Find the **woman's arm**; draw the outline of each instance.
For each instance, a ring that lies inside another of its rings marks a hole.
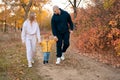
[[[41,41],[40,30],[38,23],[37,26],[37,35],[38,43],[42,42]]]

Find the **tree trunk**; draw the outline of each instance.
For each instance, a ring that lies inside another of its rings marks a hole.
[[[76,9],[77,11],[76,0],[74,0],[74,7],[73,5],[74,13],[74,19],[77,17],[77,13]]]
[[[25,11],[24,20],[25,21],[28,17],[28,15],[29,11]]]
[[[3,32],[6,32],[7,31],[6,20],[5,20],[3,24]]]
[[[81,1],[82,0],[79,0],[78,4],[77,5],[77,0],[74,0],[74,2],[73,4],[71,0],[68,0],[72,6],[74,11],[74,20],[77,16],[77,8],[79,5]],[[76,26],[76,22],[74,22],[74,26],[76,30],[77,29]]]
[[[28,6],[27,4],[26,6],[23,2],[22,6],[25,12],[24,18],[24,22],[28,17],[28,14],[32,5],[33,1],[32,3],[32,0],[29,0]],[[22,32],[22,27],[21,30]]]
[[[32,0],[29,0],[29,1],[28,5],[24,5],[23,3],[22,7],[24,8],[25,13],[24,17],[24,21],[27,19],[28,15],[29,12],[32,5]]]

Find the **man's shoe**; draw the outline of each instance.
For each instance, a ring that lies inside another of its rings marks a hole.
[[[63,54],[62,52],[61,60],[65,60],[64,52]]]
[[[29,68],[32,67],[32,63],[30,62],[28,62],[28,66]]]
[[[57,58],[56,64],[60,64],[61,59],[59,58]]]

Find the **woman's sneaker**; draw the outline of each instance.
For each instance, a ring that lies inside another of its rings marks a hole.
[[[28,62],[28,66],[29,68],[32,67],[32,63],[30,62]]]

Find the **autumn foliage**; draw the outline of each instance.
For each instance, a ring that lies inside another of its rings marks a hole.
[[[76,19],[74,19],[74,23],[76,23],[76,29],[77,27],[76,34],[78,37],[77,46],[80,51],[83,52],[84,55],[90,56],[90,54],[93,58],[97,58],[104,63],[108,63],[114,65],[116,67],[120,67],[120,33],[120,10],[118,9],[120,6],[120,1],[118,0],[107,0],[101,1],[93,0],[94,4],[95,4],[94,6],[90,6],[86,9],[81,8],[79,9],[77,14],[78,14]]]
[[[16,1],[12,0],[3,0],[4,3],[0,4],[0,10],[1,8],[0,13],[0,30],[2,30],[4,32],[12,30],[12,32],[14,28],[16,32],[17,28],[18,29],[22,28],[23,21],[24,22],[28,17],[29,12],[31,11],[36,13],[37,20],[39,24],[40,28],[40,29],[44,29],[45,28],[50,29],[50,25],[51,13],[47,10],[42,7],[49,1],[47,0],[14,0]]]

